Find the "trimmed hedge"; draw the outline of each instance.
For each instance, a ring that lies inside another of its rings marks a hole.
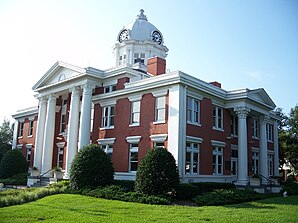
[[[149,195],[165,195],[170,192],[174,191],[179,183],[179,176],[178,171],[175,160],[173,156],[170,152],[163,148],[155,148],[148,151],[138,168],[136,176],[135,187],[136,192],[143,193]]]
[[[195,197],[199,195],[203,195],[204,193],[211,192],[217,189],[235,189],[235,185],[230,183],[226,183],[208,182],[197,182],[199,183],[185,184],[179,184],[176,190],[176,198],[179,199],[192,199]]]
[[[70,176],[70,182],[72,187],[76,189],[80,189],[89,188],[93,189],[99,186],[103,186],[111,184],[113,181],[113,176],[114,172],[111,160],[107,154],[101,149],[99,145],[91,144],[83,147],[75,157],[71,165]]]
[[[124,191],[128,192],[130,192],[128,191],[133,192],[135,188],[135,181],[125,180],[114,180],[112,184],[115,185],[120,186]]]
[[[6,152],[1,161],[0,166],[0,177],[4,179],[12,177],[20,173],[27,173],[28,171],[28,164],[22,153],[18,150],[17,149],[13,149]]]
[[[5,185],[27,185],[27,178],[29,175],[29,173],[22,173],[18,174],[10,178],[4,179],[0,179],[0,183],[3,183]]]
[[[289,181],[285,182],[282,188],[281,194],[282,193],[285,191],[287,191],[288,195],[298,195],[298,183],[297,183],[293,181]]]

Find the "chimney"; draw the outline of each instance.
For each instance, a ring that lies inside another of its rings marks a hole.
[[[209,83],[219,88],[221,88],[221,83],[220,83],[216,81],[212,82]]]
[[[166,70],[166,60],[158,57],[151,57],[153,58],[149,58],[147,62],[147,73],[151,74],[155,76],[163,74],[165,74]]]

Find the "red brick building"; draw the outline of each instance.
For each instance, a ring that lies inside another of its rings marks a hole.
[[[115,170],[115,179],[134,179],[138,165],[148,150],[154,147],[165,147],[173,154],[177,163],[182,182],[214,181],[221,182],[235,182],[239,185],[247,185],[249,177],[254,174],[263,174],[263,184],[267,183],[266,178],[278,174],[278,151],[277,118],[273,110],[276,106],[264,89],[243,89],[231,91],[224,90],[218,82],[208,83],[180,71],[166,72],[166,57],[168,51],[161,32],[148,21],[142,10],[135,20],[120,31],[113,49],[117,65],[110,69],[102,70],[90,67],[82,68],[61,62],[55,63],[33,87],[39,102],[38,107],[21,110],[12,116],[16,119],[13,148],[21,149],[31,167],[37,167],[41,174],[50,175],[53,167],[62,167],[65,179],[69,178],[70,165],[77,152],[85,145],[97,142],[111,157]]]

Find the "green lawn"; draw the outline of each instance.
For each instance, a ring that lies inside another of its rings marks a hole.
[[[37,201],[21,205],[8,207],[4,208],[0,208],[0,223],[13,222],[13,223],[22,222],[79,222],[145,222],[237,222],[279,222],[298,222],[298,196],[293,196],[285,198],[281,197],[268,199],[260,201],[240,204],[237,205],[200,207],[168,206],[149,205],[108,200],[69,194],[61,194],[46,197]]]

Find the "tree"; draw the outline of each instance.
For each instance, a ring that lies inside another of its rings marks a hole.
[[[75,157],[71,165],[70,176],[70,182],[72,187],[76,189],[81,189],[88,188],[93,189],[102,186],[108,185],[112,183],[114,171],[110,157],[101,149],[99,145],[91,144],[83,147]]]
[[[298,105],[295,106],[295,107],[291,109],[290,115],[288,116],[283,115],[282,118],[283,116],[282,122],[284,123],[279,130],[279,135],[280,155],[281,163],[289,163],[292,168],[292,171],[296,174],[297,174],[298,168]]]
[[[153,148],[155,149],[149,150],[145,157],[143,158],[141,163],[138,168],[136,176],[135,188],[137,192],[139,192],[150,195],[165,195],[166,193],[174,191],[179,183],[179,176],[177,167],[174,158],[170,152],[163,148]]]
[[[10,121],[6,119],[5,118],[1,126],[0,127],[0,163],[5,153],[9,150],[11,150],[11,146],[12,140],[13,131],[11,125],[10,126]]]
[[[9,178],[20,173],[27,173],[28,169],[28,164],[22,153],[19,150],[15,149],[14,150],[10,150],[6,152],[1,161],[0,166],[0,177],[6,179],[4,178]]]

